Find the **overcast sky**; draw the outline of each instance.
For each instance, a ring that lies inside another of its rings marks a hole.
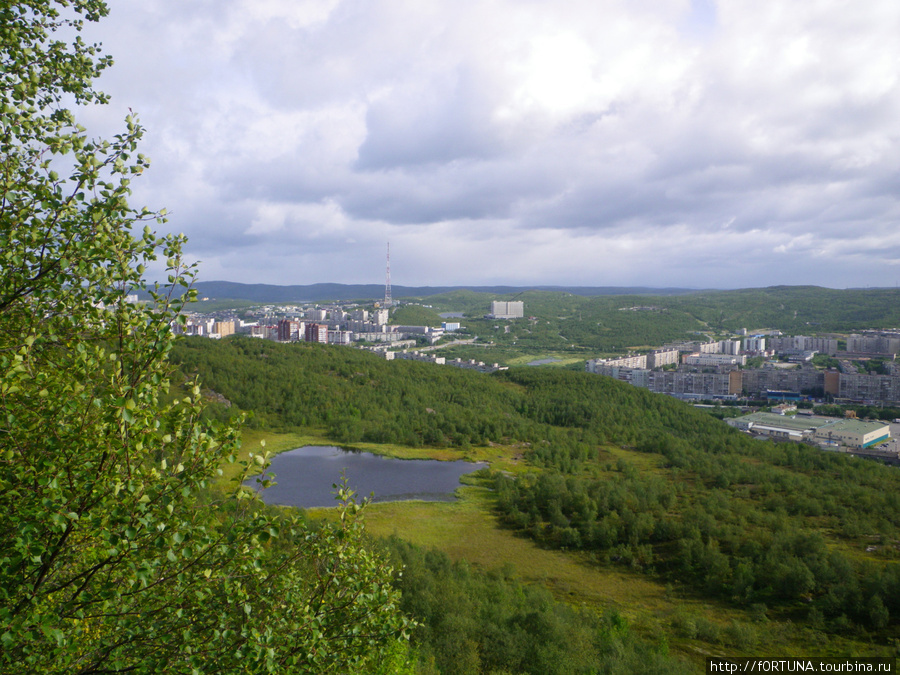
[[[117,62],[98,82],[113,102],[80,117],[92,132],[118,131],[131,107],[147,129],[143,150],[152,160],[151,170],[136,185],[135,202],[171,211],[170,229],[188,234],[190,254],[201,261],[201,279],[277,284],[384,283],[386,243],[390,241],[392,280],[395,285],[591,285],[722,288],[811,283],[835,288],[900,285],[900,3],[896,0],[335,0],[111,0],[111,15],[88,32]]]

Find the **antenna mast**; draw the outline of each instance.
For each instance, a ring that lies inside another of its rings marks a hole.
[[[384,302],[384,307],[391,307],[392,305],[391,285],[390,266],[390,245],[388,241],[387,246],[387,255],[386,278]]]

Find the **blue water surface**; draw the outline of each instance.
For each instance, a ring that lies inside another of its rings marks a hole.
[[[452,501],[461,476],[488,465],[463,461],[403,460],[327,446],[307,446],[282,453],[274,457],[266,475],[273,476],[277,484],[260,491],[261,498],[268,504],[297,506],[305,508],[336,506],[334,483],[340,483],[342,471],[358,498],[371,497],[373,502],[412,500],[439,501]],[[257,479],[253,478],[244,483],[249,487],[258,488]]]

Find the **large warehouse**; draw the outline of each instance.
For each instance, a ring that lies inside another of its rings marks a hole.
[[[890,438],[890,426],[880,422],[869,422],[854,419],[838,420],[833,424],[821,427],[815,432],[816,441],[834,442],[843,445],[860,449],[865,449]]]
[[[890,438],[890,426],[880,422],[870,422],[853,419],[840,419],[801,415],[793,416],[761,412],[726,420],[728,424],[743,431],[772,438],[777,440],[810,441],[820,443],[837,444],[859,449],[867,448]]]

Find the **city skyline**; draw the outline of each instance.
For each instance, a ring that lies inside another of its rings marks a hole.
[[[91,135],[112,136],[131,107],[148,129],[141,150],[152,159],[151,169],[134,184],[134,203],[170,210],[169,229],[189,235],[189,255],[202,260],[200,279],[287,285],[320,282],[379,283],[385,276],[384,242],[390,241],[395,285],[527,285],[731,288],[810,284],[835,288],[894,287],[900,282],[900,134],[900,84],[898,80],[900,5],[882,0],[863,5],[696,0],[640,2],[464,3],[247,0],[176,4],[150,1],[113,5],[110,16],[85,32],[117,62],[97,83],[113,97],[110,105],[77,113]]]

